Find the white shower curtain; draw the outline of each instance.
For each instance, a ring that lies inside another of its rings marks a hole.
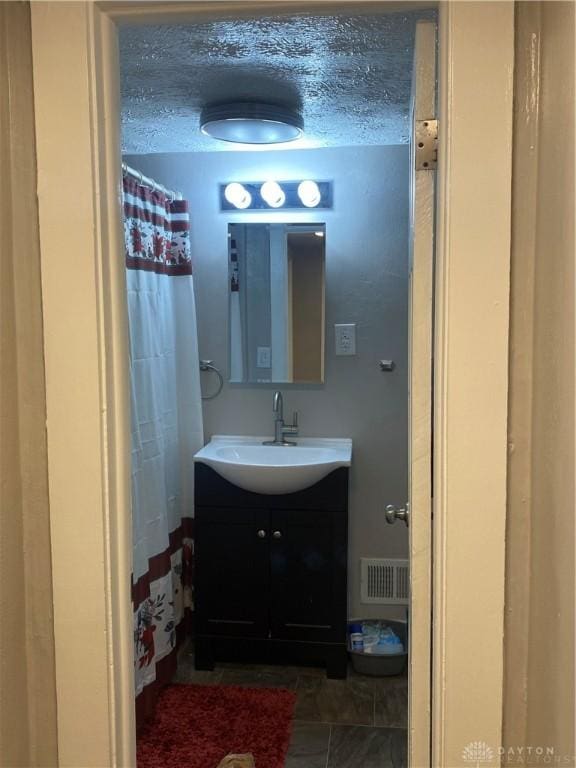
[[[129,178],[124,178],[124,214],[130,342],[132,461],[133,571],[132,592],[134,611],[135,666],[137,724],[141,726],[153,709],[160,686],[169,680],[175,668],[177,636],[184,627],[185,611],[192,606],[193,504],[193,455],[203,444],[203,433],[196,320],[189,238],[189,219],[186,201],[171,201],[162,193],[147,189]]]

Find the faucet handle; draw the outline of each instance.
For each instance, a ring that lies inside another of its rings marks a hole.
[[[294,410],[293,415],[293,423],[291,424],[282,423],[282,435],[298,435],[298,412]]]

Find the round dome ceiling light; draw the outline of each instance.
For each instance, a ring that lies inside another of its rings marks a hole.
[[[209,106],[203,109],[200,118],[200,126],[202,133],[216,139],[229,142],[248,144],[272,144],[289,142],[303,136],[303,121],[301,115],[296,111],[288,108],[266,104],[246,102]]]
[[[321,197],[321,192],[316,182],[309,180],[305,180],[299,184],[297,192],[302,204],[307,207],[315,207],[320,203]]]
[[[260,193],[263,200],[272,208],[278,208],[285,204],[286,196],[283,190],[277,182],[273,181],[267,181],[261,186]]]

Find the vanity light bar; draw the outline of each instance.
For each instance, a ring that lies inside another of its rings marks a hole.
[[[324,210],[333,208],[333,186],[331,181],[317,181],[307,179],[300,181],[278,181],[270,180],[255,182],[237,182],[223,183],[219,185],[220,203],[221,211],[235,211],[242,210],[242,212],[284,210]]]

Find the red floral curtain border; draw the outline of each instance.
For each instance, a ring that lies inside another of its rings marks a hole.
[[[123,180],[124,200],[124,225],[126,264],[127,269],[140,269],[175,276],[192,274],[192,264],[190,255],[188,203],[184,200],[169,200],[164,193],[141,186],[137,181],[125,176]]]
[[[154,679],[144,686],[136,698],[136,731],[140,731],[154,711],[159,689],[170,682],[176,670],[176,654],[181,641],[190,630],[192,619],[193,551],[193,518],[182,518],[182,525],[169,535],[169,546],[165,551],[150,558],[148,571],[132,585],[132,599],[134,615],[135,666],[141,670],[155,664]],[[159,646],[164,648],[161,656]]]

